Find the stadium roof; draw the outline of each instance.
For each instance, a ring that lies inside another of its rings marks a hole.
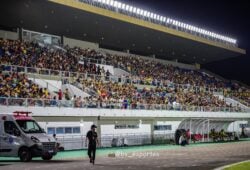
[[[68,37],[97,43],[101,46],[118,49],[128,49],[134,53],[146,55],[150,55],[155,54],[159,58],[171,60],[173,59],[177,59],[182,62],[189,63],[198,63],[202,64],[237,56],[245,54],[245,50],[232,46],[217,42],[176,30],[128,16],[111,11],[75,1],[63,0],[44,1],[42,0],[32,1],[26,0],[22,1],[10,0],[1,3],[0,18],[4,26],[11,27],[19,27],[35,31],[59,35],[64,35]]]

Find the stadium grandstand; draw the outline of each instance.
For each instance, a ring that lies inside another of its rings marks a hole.
[[[181,21],[121,2],[110,0],[81,0],[17,1],[12,0],[1,3],[0,50],[0,113],[11,113],[17,111],[29,111],[49,136],[56,134],[59,141],[66,150],[85,149],[85,135],[92,124],[96,124],[101,147],[127,146],[174,143],[179,144],[179,138],[184,133],[190,132],[189,142],[197,143],[238,140],[249,137],[250,133],[249,125],[250,117],[250,87],[239,82],[230,81],[207,70],[201,68],[201,64],[205,64],[246,54],[246,50],[241,48],[236,38],[205,29],[201,26],[192,25]]]

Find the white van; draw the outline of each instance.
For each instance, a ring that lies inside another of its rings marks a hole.
[[[55,138],[49,137],[33,118],[30,116],[30,112],[15,112],[10,114],[6,113],[0,113],[0,157],[20,157],[20,160],[26,162],[30,161],[34,157],[42,157],[43,160],[50,160],[57,152]]]

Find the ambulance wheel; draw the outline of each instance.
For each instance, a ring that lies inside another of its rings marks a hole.
[[[51,155],[45,155],[41,157],[43,158],[41,159],[46,160],[51,160],[53,156]]]
[[[30,150],[27,148],[21,148],[19,152],[19,156],[21,161],[24,162],[28,162],[32,160],[32,156]]]

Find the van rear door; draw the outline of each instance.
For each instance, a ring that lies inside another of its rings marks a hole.
[[[18,129],[15,123],[12,121],[4,120],[6,121],[2,121],[1,126],[1,141],[0,139],[1,147],[1,155],[4,156],[17,156],[17,147],[14,142],[17,137],[15,136],[14,135],[15,130],[17,130]]]

